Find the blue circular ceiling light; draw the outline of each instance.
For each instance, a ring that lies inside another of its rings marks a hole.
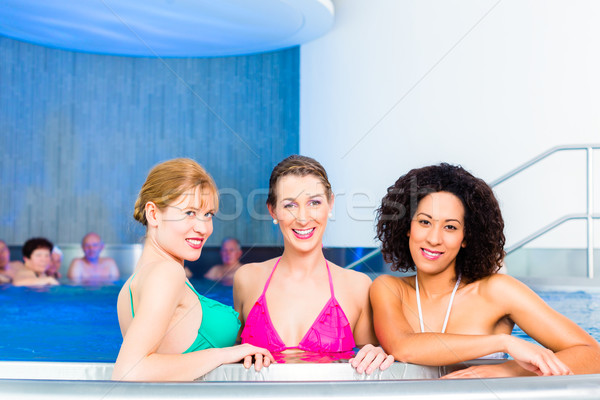
[[[0,12],[0,35],[45,46],[74,51],[113,55],[159,57],[207,57],[249,54],[275,50],[302,44],[321,36],[333,26],[334,8],[331,0],[96,0],[4,0]]]

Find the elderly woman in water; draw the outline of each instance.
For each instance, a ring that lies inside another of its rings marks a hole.
[[[120,327],[123,335],[123,342],[115,364],[112,378],[116,380],[142,380],[147,381],[192,380],[203,375],[222,364],[237,362],[250,355],[261,360],[254,365],[257,370],[270,364],[272,357],[267,350],[247,344],[234,346],[239,328],[238,315],[232,308],[200,295],[189,282],[184,271],[184,260],[196,261],[213,229],[212,218],[218,207],[217,189],[210,175],[194,161],[189,159],[174,159],[157,165],[150,172],[139,194],[134,211],[134,218],[146,227],[146,236],[143,251],[132,276],[125,283],[118,296],[117,308]],[[251,366],[248,358],[246,367]]]
[[[490,187],[484,182],[458,166],[442,164],[412,170],[400,178],[388,190],[378,211],[377,234],[382,243],[382,252],[386,261],[392,263],[395,270],[416,271],[416,275],[408,277],[379,276],[370,289],[376,335],[384,349],[400,361],[428,365],[447,365],[484,357],[497,358],[507,353],[514,359],[500,364],[475,366],[449,374],[445,378],[495,377],[529,375],[560,375],[600,372],[600,345],[580,327],[551,308],[528,287],[508,275],[496,273],[502,264],[504,253],[503,221],[498,204]],[[511,336],[515,323],[542,346]]]

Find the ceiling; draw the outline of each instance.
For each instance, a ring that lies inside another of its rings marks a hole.
[[[334,19],[334,7],[331,0],[95,0],[3,0],[0,9],[0,35],[40,45],[74,51],[113,55],[155,57],[206,57],[240,55],[276,50],[302,44],[319,37],[331,29]]]

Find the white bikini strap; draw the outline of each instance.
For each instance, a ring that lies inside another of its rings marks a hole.
[[[449,318],[450,313],[455,295],[456,292],[460,284],[461,280],[461,275],[459,274],[455,285],[452,292],[445,317],[441,333],[445,333],[446,328]],[[422,314],[421,304],[420,297],[418,281],[418,274],[415,277],[415,283],[417,302],[421,332],[425,332],[424,328],[424,324]]]

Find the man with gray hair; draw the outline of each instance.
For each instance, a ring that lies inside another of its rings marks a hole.
[[[223,285],[229,286],[233,285],[233,277],[235,273],[242,265],[240,261],[242,254],[240,242],[234,238],[225,238],[222,243],[220,252],[222,264],[216,265],[209,269],[203,277],[206,279],[217,281]]]
[[[69,279],[77,282],[94,281],[113,281],[119,279],[120,273],[115,261],[109,257],[100,257],[100,254],[104,247],[104,244],[99,235],[93,232],[84,236],[82,243],[82,248],[85,256],[81,258],[75,258],[71,263],[67,275]]]

